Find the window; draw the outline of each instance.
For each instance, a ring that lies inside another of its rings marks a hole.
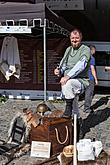
[[[96,66],[109,66],[110,64],[110,54],[107,52],[103,51],[99,52],[101,51],[96,51],[96,52],[95,56]]]

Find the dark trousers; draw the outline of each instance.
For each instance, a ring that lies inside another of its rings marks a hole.
[[[95,82],[92,80],[89,81],[89,86],[86,88],[85,93],[85,99],[84,108],[84,112],[90,112],[91,111],[90,107],[91,108],[92,99],[93,99],[94,90]]]

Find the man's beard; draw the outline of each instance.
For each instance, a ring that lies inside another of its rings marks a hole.
[[[77,48],[81,45],[79,43],[76,43],[72,44],[73,48]]]

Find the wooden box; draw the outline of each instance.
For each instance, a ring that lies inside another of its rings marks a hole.
[[[34,127],[32,125],[32,128],[30,134],[30,142],[34,141],[38,141],[51,142],[51,155],[61,152],[62,152],[62,151],[65,145],[66,146],[70,144],[72,144],[73,135],[72,134],[72,129],[73,131],[72,125],[72,121],[68,119],[58,118],[52,118],[44,117],[43,120],[43,124],[38,125],[40,126]]]

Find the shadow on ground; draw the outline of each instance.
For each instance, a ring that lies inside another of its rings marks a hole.
[[[90,131],[90,128],[94,127],[100,123],[106,121],[110,116],[110,108],[106,108],[104,109],[98,110],[93,113],[89,114],[87,118],[83,119],[82,128],[83,133],[84,135],[83,136],[88,132]]]
[[[91,106],[91,110],[92,108],[94,110],[103,105],[107,105],[107,104],[109,100],[110,96],[105,96],[107,97],[103,97],[99,99],[96,103]]]

